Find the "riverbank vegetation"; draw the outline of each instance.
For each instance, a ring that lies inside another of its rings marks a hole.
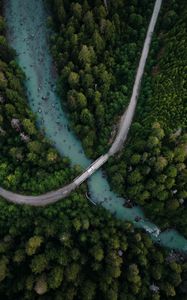
[[[146,134],[143,126],[136,127],[136,134],[129,140],[129,144],[120,157],[111,159],[107,168],[112,187],[118,193],[129,199],[134,203],[138,204],[145,209],[146,215],[152,219],[155,223],[160,225],[164,229],[170,227],[179,229],[183,235],[187,236],[187,212],[186,208],[187,194],[187,176],[186,161],[187,155],[186,151],[187,145],[187,135],[179,132],[179,131],[167,136],[157,121]],[[140,131],[144,131],[143,135]]]
[[[163,17],[158,30],[158,36],[154,38],[151,54],[148,60],[147,74],[142,87],[142,92],[138,104],[136,118],[133,124],[129,140],[120,157],[111,159],[108,166],[108,172],[112,186],[117,192],[139,204],[144,208],[147,215],[164,229],[172,227],[178,229],[181,233],[187,237],[187,171],[186,167],[187,159],[187,136],[186,132],[187,124],[186,82],[187,48],[187,41],[186,22],[187,10],[185,1],[177,1],[175,11],[170,11],[170,4],[165,4],[163,12]],[[154,43],[159,44],[158,51],[154,51]]]
[[[63,105],[69,111],[73,129],[81,140],[86,154],[91,157],[96,157],[106,151],[114,136],[119,115],[124,111],[127,106],[130,96],[136,69],[149,20],[151,16],[154,1],[130,1],[126,2],[119,0],[113,1],[109,1],[107,11],[103,1],[81,1],[77,2],[69,1],[56,1],[48,0],[53,11],[54,18],[49,18],[48,22],[55,32],[52,36],[51,41],[51,50],[58,69],[59,76],[58,91],[61,96]]]
[[[153,244],[147,234],[139,230],[134,230],[130,223],[120,222],[102,208],[91,208],[86,200],[79,193],[71,195],[68,199],[49,207],[40,209],[16,206],[0,201],[0,255],[0,295],[4,300],[20,299],[77,300],[94,300],[98,299],[109,300],[135,300],[147,299],[151,300],[176,299],[186,300],[187,264],[182,260],[182,255],[167,251]]]
[[[47,141],[42,133],[37,130],[35,118],[28,106],[25,93],[23,86],[23,82],[25,78],[23,73],[15,61],[15,53],[8,45],[5,35],[5,24],[4,19],[0,16],[0,185],[9,190],[36,193],[42,193],[48,190],[51,190],[63,185],[68,182],[74,177],[78,170],[70,168],[70,161],[66,158],[61,158],[57,152]]]

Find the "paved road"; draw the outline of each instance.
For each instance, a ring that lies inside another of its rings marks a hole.
[[[44,206],[49,204],[54,203],[61,199],[66,197],[74,190],[83,182],[87,179],[98,169],[108,160],[109,156],[110,155],[106,154],[101,156],[95,161],[80,175],[73,180],[73,182],[55,191],[53,191],[37,196],[28,196],[19,194],[9,191],[6,190],[0,187],[0,195],[8,201],[13,203],[20,204],[25,204],[33,206]]]
[[[142,52],[139,64],[136,75],[132,93],[130,101],[127,109],[124,113],[121,119],[118,132],[116,138],[113,143],[109,151],[109,155],[113,155],[120,150],[124,143],[127,137],[134,115],[138,98],[140,90],[141,81],[142,79],[149,50],[152,37],[157,19],[161,6],[162,0],[157,0],[155,3],[154,9],[147,33]]]
[[[152,37],[162,2],[162,0],[156,0],[150,23],[148,28],[147,33],[142,52],[139,64],[136,75],[131,98],[127,109],[121,118],[118,132],[116,137],[112,145],[107,154],[101,156],[95,161],[79,176],[75,178],[73,182],[55,191],[53,191],[37,196],[30,196],[22,195],[8,191],[0,187],[0,196],[11,202],[18,204],[25,204],[35,206],[44,206],[55,202],[61,199],[66,197],[74,190],[84,181],[87,179],[107,161],[109,157],[113,155],[118,152],[121,148],[127,137],[128,132],[132,122],[136,107],[138,97],[140,89],[141,82],[149,50]]]
[[[108,0],[104,0],[104,4],[107,11],[108,11]]]

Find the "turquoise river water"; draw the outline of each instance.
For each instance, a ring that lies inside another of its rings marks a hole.
[[[29,103],[32,110],[37,116],[38,125],[41,130],[44,130],[45,134],[56,148],[60,154],[70,158],[72,165],[78,164],[85,168],[89,166],[91,162],[85,155],[80,142],[68,126],[69,123],[67,114],[63,110],[58,97],[55,92],[56,77],[54,67],[49,49],[48,41],[49,33],[46,27],[46,21],[48,14],[43,0],[6,0],[5,9],[5,15],[8,27],[7,32],[10,45],[17,51],[19,63],[27,77],[25,84]],[[151,236],[154,241],[166,247],[183,251],[187,251],[187,241],[184,237],[174,230],[169,230],[161,233],[158,227],[154,224],[148,221],[140,207],[127,208],[123,206],[125,200],[112,192],[107,181],[102,175],[102,171],[98,170],[88,181],[89,193],[93,202],[100,204],[121,219],[131,221],[137,227],[144,228]],[[136,216],[143,218],[138,222],[134,221]],[[42,97],[47,97],[47,100],[43,100]]]

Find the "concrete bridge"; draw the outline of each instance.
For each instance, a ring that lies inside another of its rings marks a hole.
[[[106,155],[102,155],[89,166],[82,174],[73,180],[73,183],[77,186],[78,186],[87,179],[97,170],[108,160],[109,156],[108,154],[104,154]]]

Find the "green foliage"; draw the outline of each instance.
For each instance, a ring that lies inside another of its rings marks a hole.
[[[187,212],[185,208],[187,199],[187,173],[186,169],[187,155],[186,151],[187,143],[184,143],[184,138],[185,134],[181,134],[173,141],[170,136],[166,135],[162,128],[162,134],[159,139],[155,135],[159,136],[155,130],[155,124],[153,124],[152,129],[146,132],[148,133],[142,137],[134,137],[135,142],[128,146],[128,150],[124,151],[119,160],[112,158],[108,165],[108,172],[112,186],[114,187],[115,191],[122,193],[125,198],[127,197],[144,207],[144,208],[147,213],[154,221],[159,223],[162,228],[166,229],[168,225],[172,227],[175,226],[182,231],[183,235],[187,235],[186,227],[187,223]],[[140,150],[138,140],[149,141],[153,139],[157,138],[159,141],[150,147],[150,143],[144,143],[144,146]],[[124,169],[120,168],[121,161],[125,161]],[[118,171],[116,175],[116,170]]]
[[[143,206],[148,217],[158,224],[164,229],[171,227],[177,228],[183,235],[187,236],[187,213],[186,209],[187,197],[187,171],[186,167],[187,157],[186,129],[187,124],[186,111],[187,107],[186,98],[185,74],[187,53],[186,30],[186,6],[182,0],[176,6],[176,13],[171,13],[167,4],[163,10],[164,18],[170,15],[175,16],[176,23],[173,21],[171,26],[167,26],[161,22],[157,31],[157,38],[153,42],[152,51],[149,58],[147,70],[149,71],[146,76],[138,104],[136,119],[136,123],[132,126],[131,137],[128,144],[119,159],[112,158],[107,169],[112,186],[117,192],[137,203]],[[125,171],[120,167],[123,162]],[[172,296],[175,291],[171,291]],[[160,46],[155,47],[156,43]]]
[[[84,196],[78,192],[57,204],[41,209],[26,207],[18,207],[0,200],[0,297],[7,300],[18,299],[94,300],[99,299],[108,300],[177,299],[186,300],[187,265],[179,259],[169,262],[167,250],[160,249],[153,243],[148,235],[139,230],[134,230],[132,224],[118,221],[103,209],[90,207]],[[72,113],[75,128],[90,156],[97,155],[106,145],[110,130],[109,125],[127,103],[136,64],[137,53],[141,46],[152,2],[146,1],[125,3],[121,0],[111,1],[108,14],[101,1],[83,1],[75,2],[63,0],[52,1],[54,12],[58,19],[56,23],[49,19],[51,24],[62,31],[55,36],[52,49],[60,70],[62,86],[67,97],[68,104]],[[37,131],[34,118],[27,107],[22,86],[24,76],[14,60],[14,53],[8,46],[5,38],[1,35],[0,40],[0,126],[0,184],[10,189],[23,191],[42,192],[66,183],[78,169],[72,170],[66,158],[61,159],[58,154],[46,141],[42,134]],[[163,227],[174,222],[185,227],[186,216],[183,207],[187,197],[186,182],[186,137],[183,133],[179,135],[175,133],[168,135],[168,128],[163,128],[155,121],[151,129],[146,128],[144,136],[139,134],[143,127],[142,122],[134,124],[137,133],[119,161],[111,161],[109,166],[112,182],[124,195],[132,198],[145,207],[149,215],[153,214],[153,218],[160,219],[164,216],[165,220]],[[166,14],[165,27],[170,26],[176,17],[175,12],[171,11]],[[0,18],[0,33],[4,35],[4,23]],[[159,288],[156,293],[151,290],[153,283]],[[95,151],[96,143],[99,150]]]
[[[112,124],[116,123],[118,115],[122,113],[127,105],[129,98],[140,51],[153,4],[153,1],[149,1],[145,0],[143,5],[139,1],[125,2],[123,3],[119,0],[110,2],[110,8],[107,13],[103,1],[83,1],[79,2],[65,1],[57,1],[47,0],[54,13],[52,25],[56,32],[51,39],[51,51],[57,64],[59,73],[59,86],[58,90],[63,100],[67,102],[74,130],[82,142],[85,152],[88,156],[95,157],[106,151],[109,145],[108,141],[112,142],[111,136]],[[91,131],[91,136],[87,133]]]
[[[135,300],[150,299],[169,299],[175,295],[185,298],[185,288],[181,284],[187,275],[185,263],[177,259],[169,262],[168,258],[171,253],[154,245],[148,235],[139,230],[134,231],[131,223],[120,222],[102,208],[90,207],[86,199],[80,194],[74,193],[67,199],[46,208],[19,207],[0,201],[0,237],[1,241],[0,278],[0,296],[4,299],[10,300],[15,299],[39,299],[43,295],[44,299],[62,299],[91,300],[102,299],[106,300],[117,299],[131,299]],[[160,289],[156,293],[151,290],[152,283]],[[75,223],[80,224],[78,232],[74,225]]]
[[[30,238],[26,246],[26,251],[27,255],[31,256],[31,255],[35,254],[36,250],[39,248],[43,241],[42,237],[38,236],[33,236],[35,237]]]
[[[187,13],[185,1],[180,0],[178,4],[178,11],[176,12],[165,9],[165,15],[162,19],[164,23],[169,14],[172,20],[172,25],[167,27],[167,31],[165,28],[165,24],[161,23],[160,28],[161,33],[158,38],[159,46],[160,46],[157,52],[157,57],[152,68],[152,77],[146,77],[139,108],[141,110],[141,114],[140,118],[145,126],[148,127],[153,121],[157,120],[166,131],[166,133],[182,128],[186,128],[187,124],[187,120],[186,116],[187,112],[186,97],[186,84],[185,86],[186,79],[187,51],[187,36],[186,21]],[[147,106],[142,109],[141,108],[144,104]]]
[[[59,154],[52,147],[46,140],[42,134],[37,129],[35,123],[35,119],[30,110],[28,109],[24,92],[22,85],[24,79],[24,75],[15,61],[8,58],[1,57],[0,64],[0,150],[0,185],[8,189],[23,191],[33,193],[43,193],[48,190],[54,189],[70,181],[70,180],[77,171],[69,168],[69,161],[65,158],[60,158]],[[80,104],[84,108],[86,104],[84,94],[80,93],[77,95]],[[8,53],[8,46],[4,36],[0,39],[7,51],[4,52]]]

